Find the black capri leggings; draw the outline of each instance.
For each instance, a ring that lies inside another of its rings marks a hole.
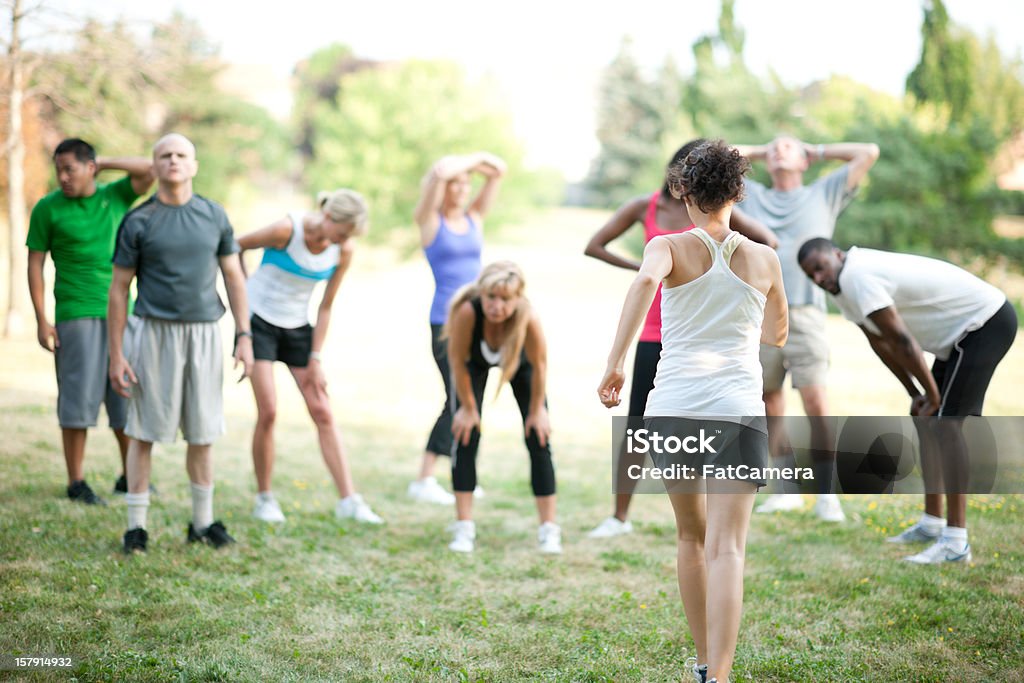
[[[445,390],[445,399],[442,411],[436,420],[427,442],[426,451],[439,455],[450,456],[452,448],[452,413],[450,407],[453,395],[450,369],[447,353],[447,340],[441,340],[443,325],[431,324],[431,333],[432,353],[436,364],[443,381]]]
[[[534,496],[554,495],[556,489],[555,476],[549,441],[542,447],[536,434],[532,431],[524,437],[531,463],[531,485]],[[459,492],[472,492],[476,489],[477,479],[475,463],[479,445],[480,431],[474,428],[466,446],[453,440],[452,471],[453,490]],[[523,355],[518,370],[511,379],[510,384],[524,423],[528,414],[531,396],[532,366]],[[473,363],[467,363],[473,392],[479,411],[482,416],[482,403],[489,368]],[[451,387],[452,415],[458,408],[459,404],[454,386]]]

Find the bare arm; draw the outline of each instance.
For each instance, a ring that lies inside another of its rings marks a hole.
[[[237,368],[240,362],[243,366],[243,373],[238,381],[240,382],[251,374],[254,361],[245,278],[238,254],[230,254],[219,257],[219,261],[231,310],[235,323],[236,337],[233,355],[235,362],[233,367]]]
[[[488,213],[498,192],[502,179],[507,171],[507,167],[504,161],[494,155],[485,152],[481,152],[476,155],[480,160],[471,170],[479,173],[485,177],[485,183],[470,204],[469,211],[482,218]]]
[[[767,256],[768,266],[770,270],[770,287],[766,295],[766,302],[762,327],[761,343],[781,347],[786,343],[788,336],[788,302],[785,294],[780,262],[775,252],[769,252]]]
[[[871,143],[854,143],[845,142],[839,143],[816,145],[805,144],[805,150],[808,155],[808,159],[821,160],[839,160],[848,162],[848,168],[846,186],[847,190],[851,190],[857,187],[878,159],[880,154],[878,145]]]
[[[737,207],[734,206],[730,216],[730,228],[735,231],[740,233],[754,241],[768,246],[773,249],[778,249],[778,239],[772,231],[760,221],[747,214]]]
[[[265,227],[251,232],[237,239],[238,243],[243,251],[252,249],[267,248],[282,249],[286,247],[292,235],[293,227],[291,218],[285,217]]]
[[[941,399],[937,385],[926,363],[921,348],[894,306],[890,306],[874,312],[868,316],[880,331],[882,344],[872,343],[872,347],[883,362],[896,376],[916,401],[922,394],[913,384],[909,377],[916,378],[923,390],[925,406],[922,410],[923,415],[933,415],[939,408]]]
[[[130,385],[137,383],[137,379],[124,354],[123,339],[126,323],[129,292],[130,285],[136,274],[136,269],[114,265],[112,281],[108,295],[107,319],[109,364],[108,373],[112,388],[121,396],[128,397]]]
[[[762,145],[734,145],[734,148],[742,155],[751,161],[764,160],[767,155],[768,147],[767,143]]]
[[[459,407],[452,419],[452,436],[460,443],[464,445],[468,444],[473,429],[479,427],[480,421],[479,408],[472,390],[471,380],[466,365],[469,358],[473,327],[475,323],[475,313],[470,302],[465,302],[457,310],[453,311],[449,323],[448,355],[454,386],[459,402]]]
[[[547,350],[546,340],[538,318],[534,316],[529,320],[524,347],[526,356],[533,368],[531,383],[531,398],[527,416],[524,425],[524,430],[527,437],[532,430],[536,435],[541,446],[546,446],[551,432],[549,417],[545,404],[546,394]]]
[[[430,245],[433,241],[439,226],[439,213],[444,197],[444,193],[447,182],[459,174],[477,170],[486,166],[496,174],[496,178],[488,178],[489,182],[493,181],[491,191],[491,199],[497,190],[497,184],[504,173],[504,162],[492,155],[480,152],[475,154],[456,156],[447,156],[435,162],[422,181],[420,196],[414,211],[414,218],[420,229],[421,244],[424,248]],[[484,188],[474,201],[474,205],[479,201],[487,188],[489,183],[485,183]],[[478,211],[482,216],[490,206],[484,206],[482,214]]]
[[[355,246],[354,241],[348,240],[342,245],[338,264],[335,271],[327,283],[317,311],[317,317],[312,336],[311,352],[307,368],[306,381],[322,387],[326,386],[320,355],[325,341],[331,318],[332,308],[335,298],[345,274],[351,264]]]
[[[623,234],[635,223],[642,221],[649,199],[645,197],[638,197],[622,205],[612,216],[590,239],[585,249],[584,254],[618,267],[638,271],[641,263],[621,257],[606,249],[609,243]]]
[[[133,189],[137,195],[143,195],[150,189],[155,179],[155,175],[152,166],[152,159],[144,157],[96,157],[97,171],[110,170],[118,170],[127,172],[130,178]]]
[[[54,326],[50,324],[46,316],[45,305],[45,295],[44,266],[47,252],[29,250],[27,272],[29,292],[37,324],[37,339],[39,344],[48,351],[53,352],[59,345],[59,340]]]
[[[614,407],[620,403],[620,393],[625,380],[623,368],[628,348],[652,303],[659,285],[672,270],[673,262],[670,243],[663,237],[656,237],[650,241],[645,249],[643,262],[637,275],[626,295],[611,352],[608,357],[605,375],[598,388],[599,398],[606,407]]]

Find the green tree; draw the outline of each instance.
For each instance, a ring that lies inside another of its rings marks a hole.
[[[530,176],[523,171],[521,145],[512,133],[511,119],[496,94],[484,85],[469,85],[458,66],[445,62],[414,60],[343,72],[333,101],[316,101],[311,108],[311,157],[305,166],[305,181],[311,191],[349,186],[365,194],[370,205],[373,238],[378,239],[395,228],[410,226],[421,178],[435,160],[447,154],[488,150],[506,159],[510,169],[494,217],[499,222],[525,204],[534,188]]]
[[[954,124],[965,121],[972,108],[974,66],[971,46],[968,40],[954,29],[942,0],[924,0],[924,18],[921,29],[922,39],[922,52],[918,63],[906,79],[906,91],[921,103],[948,106],[950,119]]]
[[[671,82],[677,73],[671,63],[665,65],[658,79],[650,80],[644,77],[632,54],[631,40],[625,37],[617,55],[604,71],[598,96],[597,137],[601,146],[598,157],[593,161],[586,183],[596,204],[613,207],[639,192],[649,192],[653,174],[660,185],[661,171],[654,170],[663,166],[664,137],[667,130],[674,130],[679,84]]]

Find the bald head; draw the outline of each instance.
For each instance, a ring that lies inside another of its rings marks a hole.
[[[195,147],[191,141],[181,134],[171,133],[160,138],[153,147],[154,169],[161,187],[165,188],[191,186],[192,179],[196,174],[198,169]]]

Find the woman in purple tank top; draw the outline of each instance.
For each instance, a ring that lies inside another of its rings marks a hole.
[[[437,455],[451,455],[452,445],[450,401],[451,395],[450,373],[445,342],[441,338],[451,298],[457,290],[475,280],[481,269],[482,223],[493,202],[506,169],[505,163],[495,155],[485,152],[459,156],[446,156],[435,163],[424,178],[414,216],[420,231],[421,244],[435,279],[435,292],[430,311],[430,320],[433,356],[445,387],[445,403],[428,439],[417,480],[410,483],[407,494],[417,501],[451,505],[455,497],[440,486],[433,475]],[[471,176],[474,172],[484,177],[484,183],[476,196],[471,199]]]

